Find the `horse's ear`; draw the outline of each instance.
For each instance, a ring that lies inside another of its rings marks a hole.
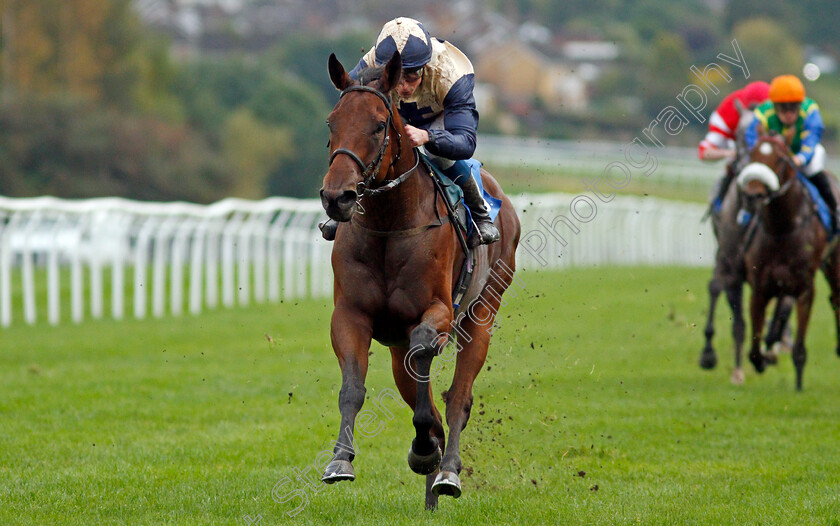
[[[331,52],[328,63],[328,67],[330,78],[335,87],[340,91],[344,91],[348,87],[354,84],[353,80],[349,75],[334,53]]]
[[[385,66],[381,79],[380,88],[382,92],[387,93],[389,92],[399,84],[402,72],[402,63],[399,51],[395,51],[391,58]]]
[[[734,104],[740,116],[743,117],[751,112],[742,102],[741,100],[736,97],[735,96],[734,103]]]

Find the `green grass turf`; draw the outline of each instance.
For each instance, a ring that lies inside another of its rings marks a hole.
[[[373,437],[357,436],[356,482],[323,487],[317,494],[296,480],[292,469],[305,470],[314,482],[316,457],[337,436],[340,373],[328,339],[330,302],[311,301],[225,310],[161,320],[91,321],[57,327],[15,325],[0,334],[0,524],[245,524],[261,515],[260,524],[732,524],[837,525],[840,514],[840,406],[837,402],[840,369],[825,288],[821,282],[811,329],[804,392],[795,393],[789,355],[759,377],[748,366],[745,386],[732,387],[728,313],[722,303],[719,312],[719,368],[709,373],[697,367],[706,307],[707,269],[643,268],[594,268],[520,275],[526,287],[504,307],[485,369],[477,380],[472,419],[462,438],[464,496],[457,500],[442,498],[437,512],[423,511],[423,479],[409,471],[405,457],[413,434],[410,411],[385,402],[394,418],[377,411],[382,431]],[[374,344],[367,384],[369,397],[394,388],[387,349]],[[274,495],[280,500],[295,488],[306,494],[309,502],[293,518],[287,515],[301,501],[275,502],[271,490],[286,477],[290,481]],[[452,372],[450,364],[435,382],[437,404]]]

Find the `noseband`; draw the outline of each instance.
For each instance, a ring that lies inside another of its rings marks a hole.
[[[399,161],[401,152],[401,136],[393,123],[392,114],[393,110],[391,102],[382,92],[372,87],[360,85],[355,85],[347,88],[341,92],[339,100],[350,92],[358,91],[374,94],[385,104],[388,114],[385,129],[386,133],[377,155],[367,166],[356,153],[346,148],[338,148],[331,153],[329,161],[330,166],[338,155],[343,154],[351,158],[360,168],[363,180],[358,183],[357,193],[360,197],[364,195],[374,196],[392,189],[404,181],[415,171],[419,164],[419,155],[414,151],[416,160],[415,165],[401,176],[378,188],[369,188],[379,171],[387,148],[390,143],[390,134],[388,130],[393,129],[397,139],[397,146],[396,153],[391,163],[391,169]]]

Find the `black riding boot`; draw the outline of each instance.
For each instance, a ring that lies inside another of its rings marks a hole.
[[[833,232],[838,232],[838,223],[840,223],[840,210],[838,210],[838,203],[832,191],[828,175],[823,170],[809,177],[811,181],[815,186],[826,203],[831,216],[831,227]]]
[[[465,204],[469,207],[473,220],[476,225],[477,231],[470,237],[469,244],[471,248],[484,244],[490,244],[500,240],[500,233],[491,220],[480,188],[469,172],[469,165],[463,161],[458,161],[451,167],[443,172],[463,189]]]
[[[336,220],[330,219],[328,219],[319,223],[318,227],[321,232],[323,238],[328,241],[332,241],[335,239],[338,223]]]

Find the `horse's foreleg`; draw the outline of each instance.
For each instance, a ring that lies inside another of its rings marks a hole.
[[[743,315],[743,282],[739,282],[735,285],[732,285],[726,289],[727,300],[733,315],[732,322],[732,331],[734,346],[735,368],[731,376],[731,382],[737,385],[743,383],[744,379],[744,375],[742,367],[742,355],[743,343],[745,336],[745,323]]]
[[[448,338],[452,316],[451,308],[439,301],[435,301],[424,314],[420,323],[410,332],[410,348],[403,364],[407,372],[416,382],[416,402],[413,419],[416,435],[409,452],[408,461],[411,468],[415,473],[427,475],[438,469],[441,457],[440,442],[430,432],[436,421],[430,383],[432,362],[434,357],[445,344]]]
[[[807,331],[814,294],[814,286],[812,281],[809,287],[797,300],[797,329],[796,338],[792,352],[792,357],[796,372],[796,387],[797,391],[802,391],[802,384],[804,368],[806,361],[806,355],[805,338]]]
[[[750,308],[752,327],[752,334],[751,351],[749,357],[754,366],[755,370],[759,373],[763,373],[766,367],[765,359],[761,351],[760,347],[763,331],[768,300],[753,286],[753,293],[751,300]]]
[[[460,323],[455,373],[450,387],[446,394],[446,416],[449,432],[449,437],[438,477],[432,490],[437,494],[449,495],[457,498],[462,494],[459,476],[463,465],[460,456],[460,437],[470,417],[473,400],[472,388],[475,380],[484,365],[487,354],[493,321],[499,305],[498,301],[487,301],[487,295],[483,293],[481,300],[473,305],[469,312],[470,316],[463,319]]]
[[[462,462],[460,456],[460,437],[469,420],[473,401],[472,387],[486,360],[490,338],[494,329],[495,318],[502,301],[502,296],[513,280],[511,273],[492,273],[493,279],[488,280],[478,299],[471,305],[464,316],[458,320],[459,329],[458,334],[456,368],[451,385],[446,394],[446,417],[449,430],[449,438],[438,477],[433,488],[434,493],[459,497],[461,493],[459,474],[462,468]]]
[[[836,354],[840,357],[840,247],[837,247],[822,268],[825,277],[830,287],[830,303],[833,310],[837,339]]]
[[[716,267],[713,276],[708,285],[709,295],[710,299],[708,317],[704,333],[706,341],[698,364],[704,369],[712,369],[716,366],[717,358],[712,344],[712,340],[714,335],[714,318],[717,301],[722,289],[721,281],[718,276],[718,271]]]
[[[417,398],[417,382],[405,365],[405,361],[408,349],[396,347],[391,347],[392,365],[392,370],[396,385],[402,397],[413,412],[416,408]],[[445,439],[441,416],[435,405],[430,391],[430,398],[432,402],[432,410],[435,421],[431,429],[431,433],[439,442],[441,447],[445,447]],[[426,509],[434,509],[437,505],[438,497],[432,491],[432,485],[438,472],[437,469],[426,476],[426,490],[425,503]]]
[[[357,453],[354,437],[354,425],[356,417],[364,402],[366,390],[364,385],[368,366],[368,355],[372,334],[372,327],[369,319],[346,308],[336,307],[333,313],[331,325],[331,338],[334,351],[338,359],[342,374],[342,384],[339,395],[339,406],[341,417],[338,439],[335,446],[333,459],[325,468],[322,480],[327,483],[356,479],[351,462]]]
[[[790,296],[782,296],[777,300],[773,318],[767,332],[765,339],[766,348],[775,360],[778,354],[777,344],[783,345],[782,341],[785,329],[787,326],[794,304],[794,298]]]

